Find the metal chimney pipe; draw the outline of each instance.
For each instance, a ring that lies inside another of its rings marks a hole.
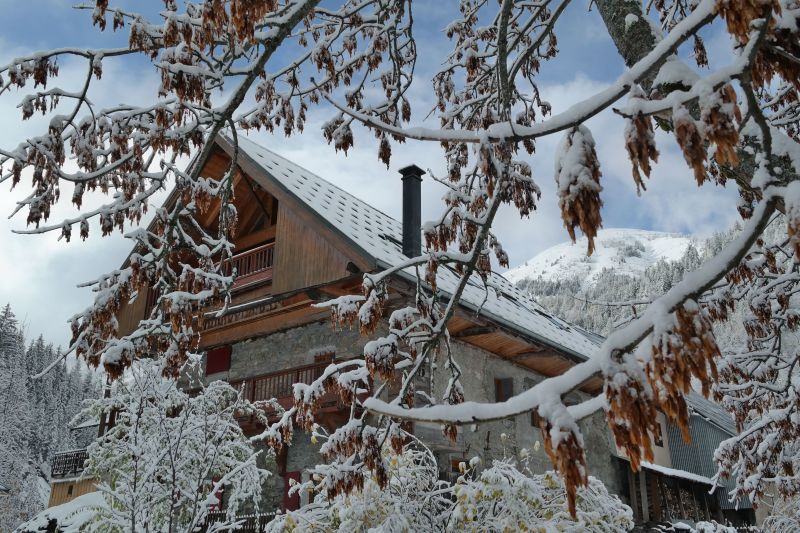
[[[421,254],[421,187],[422,177],[426,172],[414,164],[400,169],[403,183],[403,194],[402,219],[403,227],[402,246],[404,255],[408,257],[415,257]]]

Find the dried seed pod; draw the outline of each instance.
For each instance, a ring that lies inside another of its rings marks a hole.
[[[576,226],[587,236],[588,242],[587,254],[591,255],[594,250],[594,240],[598,230],[603,225],[600,211],[602,204],[599,194],[602,189],[600,182],[601,173],[593,138],[590,131],[585,126],[581,125],[565,134],[556,152],[555,177],[563,222],[573,242],[576,240],[575,230]]]
[[[736,150],[739,140],[739,135],[736,123],[742,121],[741,113],[737,104],[735,92],[730,85],[726,85],[718,91],[700,99],[701,116],[705,137],[711,142],[716,144],[714,155],[715,161],[721,165],[727,164],[733,166],[738,165],[738,156]]]
[[[691,388],[692,377],[698,379],[702,385],[702,391],[705,396],[710,394],[709,383],[717,380],[718,375],[715,360],[721,353],[714,336],[711,321],[706,311],[693,301],[689,300],[674,312],[671,324],[664,323],[657,327],[653,334],[652,358],[646,368],[648,380],[652,383],[658,405],[668,418],[680,427],[685,440],[689,441],[688,420],[688,411],[683,397]]]
[[[633,361],[630,355],[626,354],[622,360],[613,364],[606,376],[604,389],[609,406],[606,415],[617,447],[625,452],[629,459],[633,470],[638,471],[642,460],[653,461],[652,436],[659,436],[660,430],[657,414],[657,407],[651,385],[643,374],[637,361]]]
[[[637,188],[637,194],[646,188],[640,172],[640,168],[644,173],[649,179],[651,171],[651,162],[657,162],[659,154],[655,145],[654,132],[651,118],[639,112],[631,119],[626,119],[625,130],[625,143],[632,165],[632,175]]]
[[[685,107],[679,107],[673,111],[672,117],[675,134],[678,143],[682,150],[686,162],[693,169],[694,175],[698,185],[702,185],[706,178],[706,169],[705,165],[706,155],[703,139],[695,122]]]
[[[539,420],[539,425],[542,431],[544,449],[556,469],[563,478],[567,495],[568,509],[572,517],[576,517],[576,494],[578,488],[586,486],[588,482],[585,453],[581,435],[575,431],[575,427],[560,427],[555,430],[548,418],[543,416]]]

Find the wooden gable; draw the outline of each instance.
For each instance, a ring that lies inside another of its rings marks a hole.
[[[242,175],[273,196],[278,202],[275,242],[275,261],[272,285],[272,294],[279,294],[331,282],[348,277],[354,273],[372,271],[376,266],[374,258],[349,240],[339,231],[291,193],[264,168],[240,151],[238,155],[238,164]],[[219,150],[229,158],[233,151],[230,145],[223,137],[218,142]]]

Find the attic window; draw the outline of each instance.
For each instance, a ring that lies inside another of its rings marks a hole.
[[[256,231],[260,230],[264,228],[266,223],[266,214],[262,211],[258,217],[255,223],[254,223],[251,231]]]

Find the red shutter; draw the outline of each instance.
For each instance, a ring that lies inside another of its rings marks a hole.
[[[209,505],[209,511],[218,511],[222,509],[222,507],[224,496],[224,485],[221,485],[218,490],[214,492],[214,496],[218,501]],[[217,483],[221,479],[218,477],[213,477],[211,482],[212,486]]]
[[[298,491],[290,495],[289,491],[291,487],[290,480],[295,480],[298,484],[301,478],[299,471],[294,471],[292,472],[288,472],[284,474],[284,489],[283,506],[285,511],[293,511],[299,509],[300,505],[300,495]]]
[[[232,347],[229,345],[225,345],[208,351],[206,357],[206,375],[208,375],[229,370],[230,366]]]

